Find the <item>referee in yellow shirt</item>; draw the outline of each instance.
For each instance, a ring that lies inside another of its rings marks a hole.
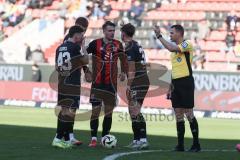
[[[170,94],[170,98],[172,103],[172,107],[174,108],[176,119],[178,142],[177,146],[173,149],[176,151],[185,151],[184,146],[184,141],[185,127],[184,116],[185,114],[190,124],[191,131],[193,136],[193,144],[188,151],[193,152],[199,152],[201,149],[199,141],[199,132],[198,123],[195,117],[193,112],[194,102],[194,79],[192,75],[192,68],[191,68],[193,53],[193,47],[190,41],[184,39],[184,28],[180,25],[172,25],[170,31],[170,37],[172,42],[175,42],[175,44],[167,41],[163,38],[160,30],[159,26],[155,26],[154,30],[157,38],[159,39],[166,49],[167,49],[171,52],[172,74],[172,82]]]

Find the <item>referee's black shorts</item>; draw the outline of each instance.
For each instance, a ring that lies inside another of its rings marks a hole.
[[[172,80],[172,88],[171,97],[172,107],[175,108],[193,108],[194,106],[194,91],[195,87],[194,82],[194,78],[191,76],[187,76],[189,77],[186,77],[175,79]]]

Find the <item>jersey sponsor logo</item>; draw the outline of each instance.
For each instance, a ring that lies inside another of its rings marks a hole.
[[[180,63],[182,60],[181,56],[180,58],[179,56],[177,59],[177,63],[178,61]]]
[[[188,47],[188,43],[187,42],[183,42],[181,45],[184,49]]]

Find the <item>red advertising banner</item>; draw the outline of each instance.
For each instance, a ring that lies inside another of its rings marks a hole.
[[[43,102],[45,101],[52,102],[56,102],[57,100],[57,95],[56,91],[52,90],[49,85],[48,83],[27,82],[26,82],[0,82],[0,89],[1,87],[0,94],[0,99],[11,99],[22,100],[39,101]]]
[[[57,102],[57,92],[50,87],[48,83],[24,82],[6,82],[0,81],[0,100],[21,100],[41,102]],[[233,91],[201,91],[197,90],[195,93],[195,103],[196,109],[200,110],[211,111],[221,111],[236,112],[240,112],[240,93]],[[166,95],[156,95],[154,96],[150,94],[152,92],[149,92],[146,99],[145,98],[144,105],[145,107],[162,108],[171,108],[171,102],[166,99]],[[85,85],[82,91],[83,96],[81,96],[81,103],[89,103],[89,85]],[[126,104],[121,97],[125,95],[125,91],[118,90],[119,106],[126,106]],[[160,93],[164,93],[159,90],[155,90],[155,94],[159,92]]]

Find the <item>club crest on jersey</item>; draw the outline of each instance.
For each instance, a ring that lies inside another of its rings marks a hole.
[[[183,42],[181,45],[184,49],[188,47],[188,43],[187,42]]]
[[[113,51],[115,52],[119,49],[117,47],[113,46]]]

